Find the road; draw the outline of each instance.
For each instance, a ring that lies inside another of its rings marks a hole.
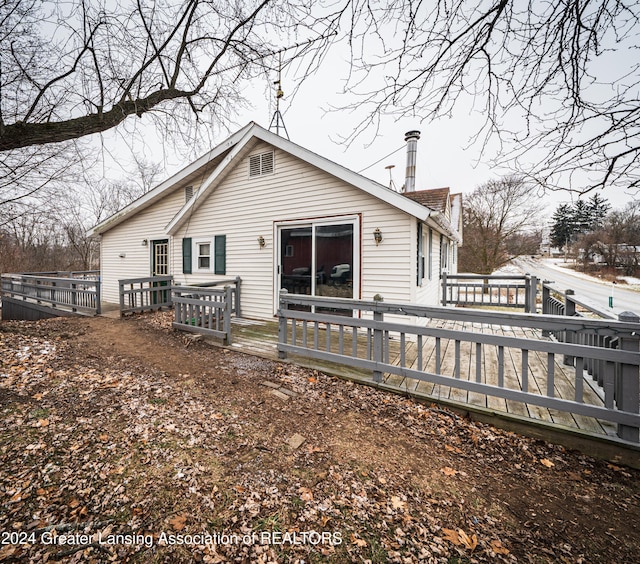
[[[521,258],[513,263],[524,272],[530,273],[541,279],[555,282],[554,287],[559,290],[573,289],[580,300],[594,305],[599,308],[617,315],[624,311],[632,311],[640,316],[640,292],[626,289],[620,285],[602,282],[594,278],[577,273],[570,269],[557,266],[551,261],[527,258]],[[609,308],[609,299],[613,292],[613,308]]]

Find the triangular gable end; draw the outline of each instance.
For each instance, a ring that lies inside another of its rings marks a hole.
[[[187,185],[190,178],[197,177],[218,158],[238,143],[238,142],[254,124],[251,122],[205,154],[182,169],[139,198],[100,223],[91,228],[87,233],[88,237],[99,235],[111,229],[164,198],[183,185]]]
[[[180,227],[195,209],[205,201],[208,194],[215,188],[228,172],[251,148],[253,139],[263,141],[308,163],[389,204],[423,221],[430,217],[432,211],[424,206],[408,199],[392,190],[343,167],[263,128],[254,123],[205,181],[200,189],[196,198],[186,204],[166,227],[167,234],[174,235]]]

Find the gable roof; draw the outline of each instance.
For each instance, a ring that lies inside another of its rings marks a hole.
[[[298,158],[422,221],[430,218],[446,233],[454,238],[458,239],[455,227],[451,226],[445,215],[449,189],[425,190],[408,194],[402,194],[354,172],[340,165],[265,129],[253,122],[251,122],[201,157],[166,180],[149,192],[90,230],[87,235],[92,236],[103,234],[136,214],[152,205],[181,186],[185,186],[194,179],[206,176],[193,198],[186,202],[165,228],[166,234],[174,234],[195,209],[199,206],[224,178],[227,174],[256,142],[261,140]],[[446,191],[445,206],[442,208],[442,198],[441,191]]]
[[[446,187],[444,188],[430,189],[404,193],[404,196],[423,205],[441,213],[445,214],[447,210],[447,205],[450,194],[450,189]]]
[[[366,178],[340,165],[265,129],[253,122],[242,138],[229,152],[207,179],[203,183],[196,197],[186,203],[180,211],[167,226],[166,230],[168,234],[174,234],[189,216],[191,212],[198,207],[223,179],[227,171],[233,167],[244,155],[254,140],[261,140],[296,157],[397,208],[421,220],[425,220],[432,214],[431,210],[415,202],[409,201],[400,194],[376,182]]]
[[[204,171],[216,165],[243,136],[252,124],[250,123],[229,137],[224,141],[185,167],[139,198],[89,230],[88,236],[99,235],[111,229],[136,214],[152,205],[180,186],[187,186],[192,181],[201,177]]]

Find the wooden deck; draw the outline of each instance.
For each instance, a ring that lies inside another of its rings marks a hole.
[[[611,423],[592,418],[490,396],[395,375],[385,374],[379,387],[395,392],[414,396],[427,401],[437,401],[466,409],[507,415],[556,426],[560,429],[585,432],[594,435],[616,437],[616,427]],[[277,360],[277,322],[263,322],[240,319],[233,319],[233,344],[227,348]],[[439,328],[497,334],[514,337],[547,340],[534,330],[482,324],[453,321],[434,320],[430,323]],[[365,384],[372,385],[371,373],[342,365],[313,359],[297,355],[288,355],[292,362]],[[530,351],[528,358],[528,391],[544,393],[547,387],[546,379],[547,355]],[[557,356],[554,360],[555,368],[554,397],[573,400],[575,396],[574,369],[567,369]],[[522,351],[514,349],[504,349],[504,374],[505,386],[522,390],[522,383],[518,374],[522,365]],[[496,347],[482,347],[481,377],[483,382],[497,385],[498,371],[498,355]],[[474,381],[477,377],[476,353],[472,344],[462,342],[460,346],[460,378]],[[441,339],[441,374],[452,377],[455,373],[455,342]],[[588,404],[604,406],[602,391],[585,371],[583,390],[583,401]],[[434,371],[436,362],[435,339],[423,339],[421,361],[426,370]],[[416,342],[405,342],[404,367],[417,368],[419,353]],[[390,349],[390,364],[401,365],[400,343],[392,338]],[[357,348],[366,347],[366,338],[358,337]],[[317,338],[309,334],[308,339]]]

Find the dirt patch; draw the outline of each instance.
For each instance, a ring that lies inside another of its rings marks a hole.
[[[65,319],[0,323],[0,531],[7,542],[0,546],[0,561],[258,562],[633,562],[640,553],[640,472],[599,461],[561,447],[526,438],[465,419],[449,411],[346,382],[320,373],[211,346],[169,329],[162,313],[125,319]]]

